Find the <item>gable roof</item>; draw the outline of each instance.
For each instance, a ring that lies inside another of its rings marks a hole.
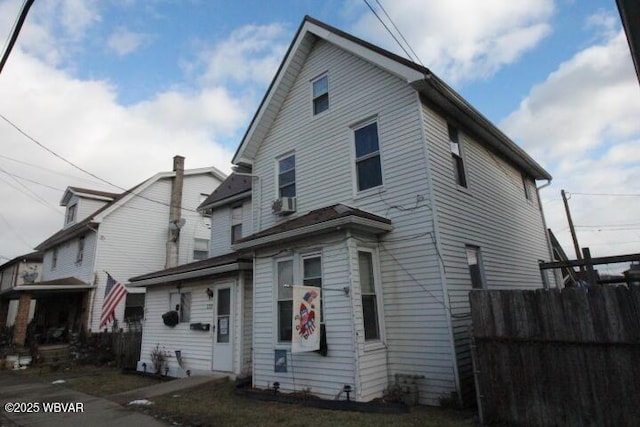
[[[37,251],[26,254],[18,256],[0,265],[0,270],[3,270],[11,265],[16,264],[20,262],[43,262],[43,252]]]
[[[88,217],[74,225],[65,229],[60,230],[38,245],[35,249],[40,251],[48,249],[58,244],[81,235],[87,231],[95,231],[104,218],[115,210],[135,197],[145,197],[140,195],[142,191],[161,179],[175,177],[175,171],[170,172],[160,172],[147,180],[116,196],[111,202],[109,202],[94,212]],[[187,170],[183,171],[185,176],[189,176],[201,174],[210,174],[222,181],[227,177],[215,167],[207,167]]]
[[[79,197],[83,197],[88,198],[106,201],[111,201],[120,196],[120,193],[115,193],[97,190],[69,186],[65,191],[61,200],[60,205],[65,207],[69,202],[72,196],[75,195]]]
[[[336,204],[311,211],[306,214],[237,240],[232,246],[236,250],[252,249],[280,242],[287,241],[340,229],[351,228],[375,234],[385,233],[392,230],[391,220],[365,211],[342,204]]]
[[[252,176],[234,172],[226,178],[197,209],[201,211],[207,210],[235,201],[251,196],[252,182]]]
[[[451,88],[428,69],[422,66],[310,17],[305,16],[243,138],[232,160],[234,164],[251,166],[260,144],[266,135],[305,61],[316,40],[323,39],[366,61],[371,63],[402,79],[423,95],[429,101],[456,119],[469,131],[479,136],[482,142],[512,162],[533,178],[540,179],[551,179],[551,175],[494,125]]]

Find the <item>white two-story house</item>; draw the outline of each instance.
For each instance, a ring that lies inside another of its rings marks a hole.
[[[253,233],[251,201],[252,176],[233,172],[200,205],[199,210],[210,217],[211,225],[209,254],[207,259],[130,278],[131,288],[146,289],[146,298],[140,359],[137,370],[150,372],[159,368],[153,366],[151,354],[155,351],[161,351],[168,355],[166,370],[169,376],[180,377],[190,374],[224,373],[233,377],[250,374],[252,361],[253,294],[252,261],[251,255],[235,253],[230,247],[236,240]],[[177,313],[177,324],[165,324],[163,314],[172,311]]]
[[[320,397],[335,398],[348,384],[358,402],[378,398],[400,378],[415,382],[421,404],[434,404],[453,395],[462,402],[474,393],[467,328],[470,322],[468,292],[478,289],[539,288],[545,286],[537,262],[551,259],[536,181],[551,179],[550,174],[430,70],[306,16],[233,158],[233,164],[252,173],[252,233],[236,241],[232,248],[253,257],[253,386],[264,389],[278,382],[282,391],[307,390]],[[322,352],[291,353],[292,318],[297,312],[292,303],[292,285],[321,287],[321,321],[327,342]]]
[[[210,231],[210,219],[195,209],[226,176],[214,167],[184,170],[184,157],[175,156],[173,171],[159,173],[129,190],[119,194],[74,187],[67,187],[60,203],[66,210],[63,228],[37,246],[37,250],[44,252],[41,279],[37,286],[23,290],[29,298],[20,299],[37,299],[33,328],[38,338],[46,342],[50,337],[62,338],[69,332],[84,329],[94,331],[114,326],[112,320],[100,328],[108,274],[125,286],[129,277],[166,266],[168,252],[172,252],[171,263],[183,264],[206,256]],[[144,305],[144,289],[130,289],[115,307],[114,317],[122,328],[125,322],[142,316]],[[180,213],[176,219],[169,214],[171,209]]]

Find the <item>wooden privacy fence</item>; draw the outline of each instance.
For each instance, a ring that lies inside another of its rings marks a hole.
[[[125,369],[136,369],[137,363],[140,358],[142,335],[142,331],[133,331],[127,332],[119,331],[121,332],[112,333],[112,342],[114,355],[118,366]]]
[[[474,291],[470,293],[473,325],[472,346],[481,414],[485,423],[504,422],[510,425],[537,426],[640,426],[640,286],[600,287],[584,289],[571,288],[547,290]]]

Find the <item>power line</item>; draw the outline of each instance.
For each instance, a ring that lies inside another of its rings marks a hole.
[[[97,181],[82,177],[76,175],[68,174],[51,169],[47,168],[43,166],[17,159],[7,156],[0,154],[0,158],[6,159],[15,162],[25,165],[29,166],[54,174],[71,178],[78,180],[78,179],[87,182],[95,183]]]
[[[30,8],[35,0],[25,0],[20,14],[17,21],[16,21],[11,35],[5,51],[1,60],[0,61],[0,74],[4,67],[14,46],[28,13]]]
[[[84,169],[63,157],[47,147],[28,134],[19,127],[0,113],[0,117],[11,126],[28,139],[46,151],[75,168],[95,178],[104,183],[121,190],[126,194],[130,194],[137,197],[165,206],[171,207],[171,204],[149,198],[140,194],[124,188],[110,182]],[[182,207],[180,209],[183,211],[199,213],[199,211]]]
[[[8,227],[11,232],[25,245],[32,250],[33,246],[33,245],[29,244],[24,238],[15,231],[15,229],[2,214],[1,212],[0,214],[0,218]]]
[[[13,174],[5,170],[0,168],[4,173],[14,178],[20,179],[25,181],[51,189],[57,191],[64,191],[64,189],[62,189],[54,187],[48,185],[28,178]]]
[[[582,193],[568,192],[571,196],[575,195],[582,196],[601,196],[620,197],[640,197],[640,194],[636,193]]]
[[[363,0],[364,2],[369,8],[383,26],[396,42],[399,46],[402,49],[409,59],[413,61],[413,59],[411,55],[398,39],[395,35],[381,18],[375,10],[369,3],[367,0]]]
[[[47,201],[36,193],[34,192],[15,178],[10,174],[0,167],[0,172],[4,173],[12,179],[23,188],[28,193],[23,193],[24,194],[41,204],[53,210],[58,214],[63,215],[57,208],[50,205],[48,201]],[[9,183],[10,182],[5,181],[13,188],[20,192],[22,191]]]
[[[408,42],[387,12],[380,2],[377,0],[375,0],[378,5],[381,9],[389,21],[390,21],[394,28],[400,36],[409,49],[413,54],[418,63],[424,67],[426,68],[415,51],[413,49],[409,42]]]

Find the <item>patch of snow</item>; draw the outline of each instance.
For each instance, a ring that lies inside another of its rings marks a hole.
[[[146,399],[137,399],[139,400],[134,400],[128,403],[128,405],[135,405],[148,406],[153,404],[153,402]]]
[[[56,380],[51,383],[52,384],[62,384],[67,382],[64,380]]]

